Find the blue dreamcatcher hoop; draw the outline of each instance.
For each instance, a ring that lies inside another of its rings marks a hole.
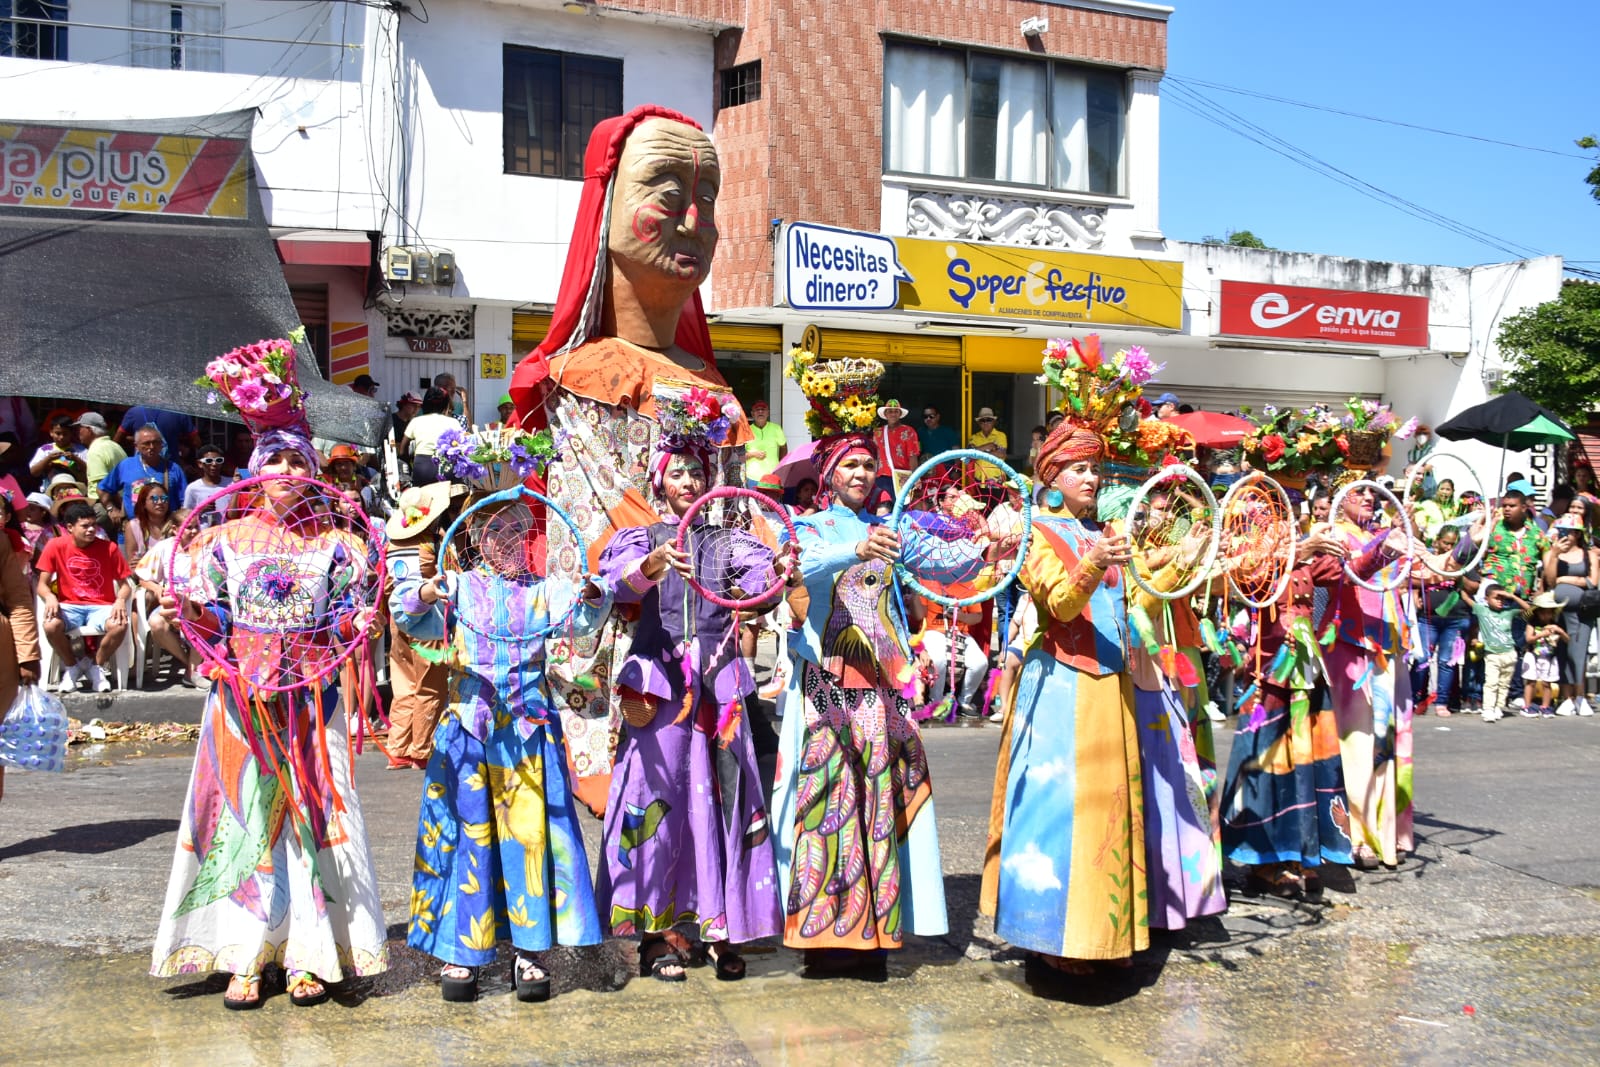
[[[980,462],[996,467],[1002,475],[1000,482],[1018,490],[1022,501],[1020,540],[1010,567],[1004,576],[970,596],[956,597],[929,588],[901,560],[895,563],[896,572],[917,593],[948,608],[958,608],[983,603],[997,596],[1019,578],[1031,541],[1033,509],[1029,482],[1001,459],[976,449],[955,449],[933,456],[914,470],[897,492],[888,527],[900,535],[908,523],[921,532],[955,545],[967,545],[986,533],[986,523],[969,521],[971,516],[913,509],[910,505],[919,497],[919,485],[929,474],[955,463]]]
[[[579,560],[586,558],[587,547],[578,525],[560,506],[545,496],[522,485],[492,493],[468,507],[449,525],[438,554],[442,574],[445,563],[453,558],[469,569],[511,585],[523,585],[538,581],[551,582],[547,529],[550,521],[559,521],[569,529]],[[546,585],[547,618],[544,625],[512,631],[488,627],[462,613],[458,621],[469,630],[491,640],[522,642],[543,638],[570,626],[581,600],[575,588],[560,615],[547,611],[555,599]],[[536,564],[529,554],[542,541],[546,558]],[[465,533],[467,544],[456,542]]]

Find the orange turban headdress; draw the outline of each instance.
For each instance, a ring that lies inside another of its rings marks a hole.
[[[1086,459],[1097,460],[1103,455],[1104,445],[1100,435],[1094,431],[1075,424],[1068,420],[1060,423],[1051,431],[1042,445],[1035,464],[1035,474],[1040,484],[1051,487],[1062,470],[1072,462]]]

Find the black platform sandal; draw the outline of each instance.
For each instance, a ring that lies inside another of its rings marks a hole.
[[[652,977],[659,981],[676,983],[687,981],[687,969],[691,961],[692,947],[682,935],[671,929],[660,934],[644,938],[640,946],[640,977]],[[677,973],[668,973],[668,968],[677,968]]]
[[[441,972],[441,994],[444,1001],[456,1003],[472,1002],[476,999],[478,990],[478,968],[458,965],[446,965]],[[451,972],[465,972],[465,978]]]
[[[705,946],[706,956],[714,966],[716,978],[720,981],[740,981],[746,976],[747,966],[744,957],[731,942],[708,942]]]
[[[536,960],[531,957],[519,954],[514,958],[512,974],[517,998],[520,1002],[543,1002],[549,1000],[551,993],[551,976]]]

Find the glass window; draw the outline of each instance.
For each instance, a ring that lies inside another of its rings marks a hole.
[[[0,57],[67,61],[67,31],[68,5],[64,0],[0,0]]]
[[[895,42],[888,45],[885,59],[886,99],[886,171],[967,178],[1120,196],[1124,187],[1123,158],[1125,92],[1122,73],[1073,64]]]
[[[503,59],[503,143],[505,173],[577,179],[583,178],[583,156],[593,127],[603,119],[622,114],[622,61],[610,58],[562,53],[505,45]]]
[[[759,59],[722,70],[719,75],[719,108],[730,108],[760,100],[761,91],[761,63]]]
[[[137,67],[162,69],[218,72],[222,70],[222,42],[220,36],[223,28],[222,7],[218,5],[189,3],[172,3],[167,0],[132,0],[131,17],[132,33],[132,64]]]

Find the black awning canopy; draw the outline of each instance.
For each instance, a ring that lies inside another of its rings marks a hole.
[[[248,219],[228,219],[135,212],[39,209],[0,204],[0,305],[7,323],[0,331],[0,395],[55,396],[126,405],[147,404],[202,417],[230,418],[194,383],[210,360],[235,347],[265,338],[287,337],[299,320],[261,209],[251,164],[247,190]],[[374,444],[382,435],[384,412],[375,401],[323,380],[309,347],[300,345],[298,367],[313,430],[320,438]],[[152,134],[248,138],[253,111],[229,115],[135,123],[81,123],[80,127]]]

